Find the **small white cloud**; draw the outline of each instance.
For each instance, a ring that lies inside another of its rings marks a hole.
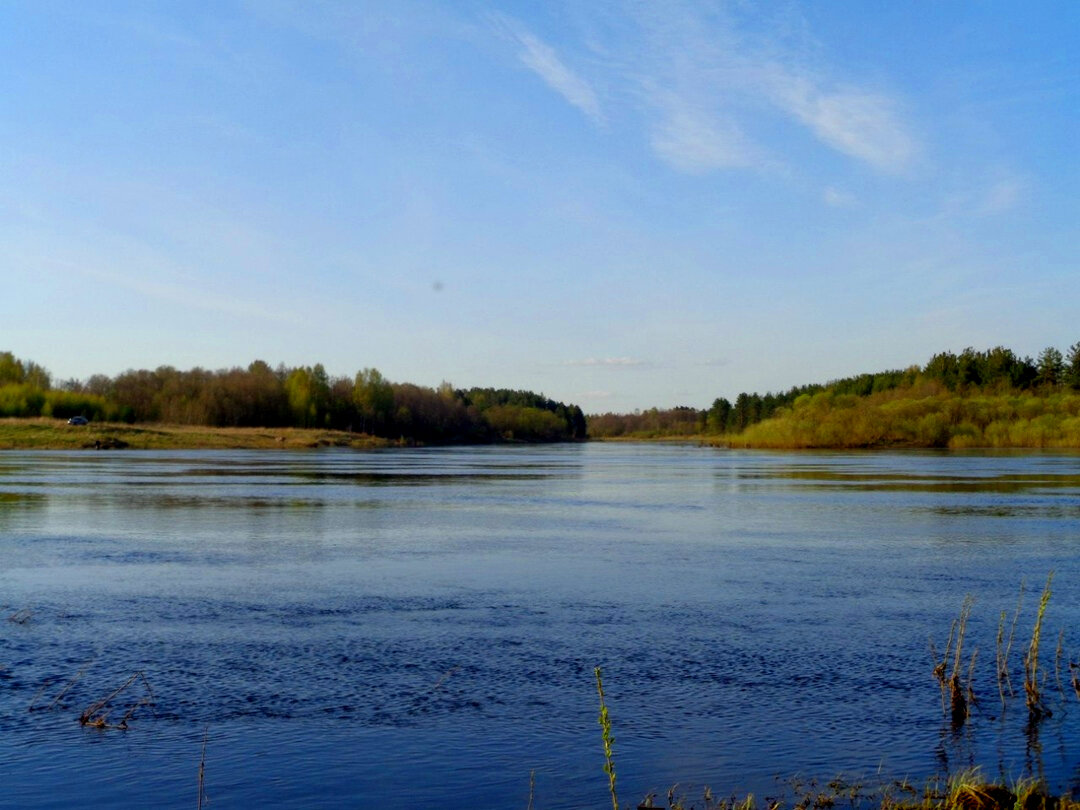
[[[848,89],[832,92],[823,91],[814,81],[774,65],[769,71],[773,100],[783,109],[812,130],[819,139],[835,149],[884,171],[899,172],[909,164],[915,152],[914,142],[900,121],[892,101],[883,95],[858,89]]]
[[[694,174],[718,169],[741,168],[750,166],[760,162],[759,150],[751,144],[734,124],[720,121],[717,117],[684,107],[669,110],[667,117],[657,128],[651,141],[654,150],[664,160],[678,170]]]
[[[830,186],[825,188],[822,194],[823,201],[829,206],[837,208],[849,208],[854,206],[857,201],[854,195],[849,192],[837,188],[833,186]]]

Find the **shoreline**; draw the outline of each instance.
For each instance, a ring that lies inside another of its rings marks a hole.
[[[159,423],[136,423],[100,422],[82,426],[67,425],[66,420],[44,417],[0,417],[0,450],[116,450],[211,449],[314,449],[322,447],[337,447],[364,450],[424,445],[405,437],[395,440],[360,433],[329,429],[282,427],[221,427]],[[918,443],[898,442],[863,445],[850,444],[818,445],[771,443],[754,444],[736,436],[726,437],[705,434],[685,435],[663,436],[624,435],[587,438],[588,442],[615,443],[673,444],[736,450],[885,452],[916,450],[939,450],[943,452],[1008,450],[1023,451],[1045,450],[1076,451],[1080,448],[1069,445],[1040,444],[978,447],[972,446],[943,448]]]
[[[285,427],[238,427],[234,428],[151,423],[135,424],[102,422],[81,426],[68,425],[64,419],[37,418],[0,418],[0,450],[189,449],[309,449],[321,447],[347,447],[355,449],[373,449],[398,446],[403,443],[364,434],[335,430]]]

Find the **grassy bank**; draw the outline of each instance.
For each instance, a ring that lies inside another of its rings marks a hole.
[[[987,780],[976,767],[959,773],[946,780],[934,781],[918,786],[905,779],[884,782],[879,780],[865,782],[839,777],[825,784],[793,778],[779,796],[766,797],[759,801],[753,796],[715,796],[707,786],[699,795],[679,790],[677,786],[668,791],[666,803],[654,794],[637,807],[670,810],[833,810],[838,807],[853,810],[1078,810],[1080,803],[1069,795],[1054,795],[1036,779],[1022,779],[1012,784]]]
[[[42,418],[16,419],[0,419],[0,449],[291,449],[336,446],[362,449],[390,446],[394,442],[362,434],[340,431],[296,428],[223,428],[159,424],[94,423],[84,426],[69,426],[65,420]]]

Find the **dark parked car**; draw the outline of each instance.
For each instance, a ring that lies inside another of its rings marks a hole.
[[[75,416],[70,418],[69,418],[67,423],[70,425],[85,425],[89,424],[89,420],[85,417],[81,416]]]

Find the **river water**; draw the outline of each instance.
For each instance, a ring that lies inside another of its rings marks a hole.
[[[770,797],[785,791],[785,778],[905,777],[915,781],[977,765],[990,777],[1043,776],[1054,789],[1080,793],[1080,702],[1069,684],[1068,659],[1080,660],[1080,455],[1043,453],[750,453],[669,445],[589,444],[558,446],[290,452],[4,452],[0,468],[0,807],[120,806],[195,807],[203,742],[207,807],[527,807],[546,808],[609,807],[593,667],[601,666],[614,733],[619,796],[628,805],[677,783]],[[994,675],[994,638],[1001,610],[1012,613],[1026,584],[1011,662],[1016,687],[1043,583],[1055,574],[1042,637],[1043,690],[1053,715],[1030,727],[1021,696],[1002,708]],[[943,648],[966,593],[974,597],[964,659],[978,646],[973,683],[978,702],[966,726],[953,729],[943,713],[928,640]],[[80,727],[78,716],[138,672],[143,673],[105,707],[112,725],[134,708],[126,729]]]

